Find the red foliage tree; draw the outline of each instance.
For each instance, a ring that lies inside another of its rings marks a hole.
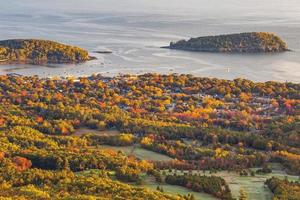
[[[24,171],[28,169],[32,166],[32,162],[26,158],[18,156],[17,156],[13,158],[13,162],[15,165],[17,170],[20,171]]]

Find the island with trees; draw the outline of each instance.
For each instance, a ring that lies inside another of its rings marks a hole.
[[[169,46],[163,48],[183,50],[189,51],[208,52],[238,53],[261,53],[280,52],[289,51],[287,44],[278,36],[272,33],[264,32],[248,32],[250,33],[229,34],[225,35],[211,36],[207,36],[195,38],[192,38],[188,40],[181,40],[177,42],[171,42]]]
[[[94,59],[94,57],[89,56],[88,51],[76,46],[71,46],[59,43],[53,41],[32,39],[17,39],[13,40],[6,40],[0,41],[0,63],[25,63],[32,64],[51,63],[55,64],[70,63],[75,63],[82,62]]]

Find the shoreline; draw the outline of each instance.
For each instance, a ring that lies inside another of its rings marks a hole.
[[[37,66],[47,64],[56,64],[60,65],[67,64],[78,64],[83,63],[94,60],[97,60],[97,57],[93,56],[89,56],[89,58],[88,60],[72,62],[59,62],[45,61],[39,61],[37,62],[30,59],[18,61],[11,61],[8,59],[0,60],[0,66],[3,65],[23,65],[21,64],[35,65]]]
[[[119,73],[116,75],[108,76],[107,73],[97,73],[89,75],[73,76],[74,75],[62,76],[50,76],[42,77],[38,75],[30,75],[30,76],[17,73],[6,73],[8,74],[4,74],[0,75],[1,76],[8,75],[6,76],[11,76],[30,77],[36,76],[40,79],[49,79],[66,80],[70,78],[75,78],[75,80],[79,80],[81,78],[90,78],[94,76],[101,76],[105,79],[123,78],[127,78],[132,79],[139,77],[137,76],[152,75],[168,76],[171,75],[184,75],[191,76],[199,78],[203,78],[210,79],[210,80],[215,79],[225,81],[233,81],[237,79],[239,79],[253,82],[254,83],[264,83],[273,82],[281,84],[287,83],[296,84],[300,84],[300,82],[296,82],[288,81],[290,82],[284,81],[276,81],[272,80],[264,81],[256,81],[249,79],[239,77],[232,79],[227,79],[214,77],[193,75],[193,74],[188,73],[168,73],[170,74],[164,73],[143,73],[139,74],[133,73]]]
[[[170,46],[162,46],[161,49],[165,49],[181,51],[191,52],[206,53],[218,54],[229,55],[263,55],[278,54],[282,54],[288,52],[296,52],[293,50],[289,49],[283,50],[285,51],[271,52],[238,52],[234,52],[218,51],[208,50],[202,49],[204,50],[194,49],[189,49],[177,48],[173,48]]]

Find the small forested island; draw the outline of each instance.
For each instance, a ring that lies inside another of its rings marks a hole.
[[[236,53],[257,53],[280,52],[289,51],[287,44],[278,36],[272,33],[264,32],[248,32],[250,33],[229,34],[225,35],[211,36],[200,37],[196,38],[192,38],[188,40],[181,40],[177,42],[171,42],[169,47],[163,47],[165,48],[183,50],[191,51],[208,52],[213,52]]]
[[[0,63],[27,63],[31,64],[50,63],[54,63],[58,64],[65,63],[74,63],[87,61],[95,58],[89,56],[88,51],[81,48],[75,46],[71,46],[59,43],[53,41],[32,39],[17,39],[13,40],[6,40],[0,41]]]
[[[89,77],[43,78],[36,76],[28,77],[12,74],[0,76],[0,199],[29,200],[33,199],[50,200],[94,200],[178,200],[213,199],[231,200],[238,199],[260,200],[269,199],[277,200],[281,199],[298,200],[300,192],[299,176],[300,172],[300,92],[300,84],[287,82],[281,83],[273,81],[262,83],[241,79],[229,80],[195,77],[191,75],[177,74],[162,75],[158,74],[128,75],[109,77],[95,74]]]

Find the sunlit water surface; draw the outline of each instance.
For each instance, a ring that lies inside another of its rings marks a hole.
[[[259,81],[266,81],[271,80],[300,82],[300,0],[291,0],[287,1],[279,0],[228,0],[224,1],[216,0],[210,0],[208,4],[206,0],[95,0],[54,0],[50,1],[30,0],[18,0],[14,1],[0,0],[1,9],[0,14],[0,39],[33,38],[49,39],[69,44],[78,45],[87,49],[98,59],[83,64],[73,65],[47,65],[43,66],[21,65],[0,65],[0,74],[15,73],[24,75],[55,76],[84,76],[96,73],[102,73],[109,76],[121,73],[130,73],[139,74],[148,72],[171,73],[189,73],[199,76],[205,76],[231,79],[239,77]],[[254,55],[201,53],[163,49],[159,47],[167,45],[171,41],[175,41],[184,38],[218,34],[244,32],[249,31],[264,31],[275,32],[285,40],[293,51],[284,53]],[[113,54],[93,54],[94,50],[111,50]]]

